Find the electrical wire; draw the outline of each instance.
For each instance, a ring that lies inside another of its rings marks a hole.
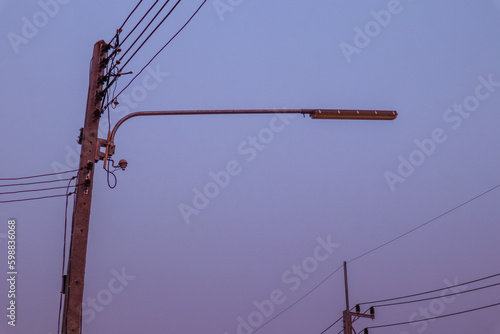
[[[346,262],[349,263],[358,260],[358,259],[367,255],[405,236],[429,224],[442,217],[475,200],[479,198],[500,187],[500,184],[499,184],[472,198],[462,203],[443,213],[408,231],[370,250]]]
[[[480,290],[500,285],[500,283],[497,283],[485,286],[467,290],[460,292],[453,293],[440,296],[433,297],[429,297],[415,300],[399,302],[386,304],[376,305],[371,306],[373,307],[383,307],[399,305],[418,302],[435,299],[447,297],[457,295],[463,294]]]
[[[484,309],[493,307],[498,306],[500,305],[500,303],[494,303],[496,304],[492,304],[463,311],[448,314],[419,320],[410,321],[395,323],[382,325],[366,327],[365,329],[369,329],[380,328],[390,327],[407,324],[415,323],[425,321],[442,318],[459,315],[462,314],[476,311]]]
[[[130,61],[142,47],[147,41],[156,31],[164,22],[170,15],[175,8],[179,3],[182,0],[178,0],[176,4],[174,6],[160,22],[143,42],[133,54],[121,68],[120,73]],[[128,49],[122,54],[120,59],[118,60],[121,62],[128,52],[129,52],[142,36],[151,25],[161,12],[166,6],[169,2],[171,0],[167,0],[165,3],[159,10],[153,18],[148,24],[134,41]]]
[[[70,180],[70,178],[66,178],[68,179],[51,180],[47,181],[42,181],[26,183],[12,184],[4,185],[0,185],[0,187],[6,187],[19,186],[30,185],[39,184],[50,183],[66,181]]]
[[[74,172],[80,170],[78,169],[74,169],[76,170],[72,170],[66,171],[53,173],[36,175],[30,176],[19,177],[13,178],[0,178],[0,181],[7,181],[18,180],[34,178],[49,176],[57,175]]]
[[[71,182],[78,176],[75,176],[70,179],[66,188],[66,193],[64,220],[64,228],[63,237],[64,235],[63,244],[63,249],[62,268],[61,277],[64,277],[66,258],[66,245],[67,233],[68,201],[69,197],[72,193],[68,192],[71,185]],[[66,292],[62,290],[61,289],[59,305],[58,328],[57,333],[60,333],[61,319],[62,304],[63,298],[63,294]]]
[[[148,67],[151,63],[170,43],[190,22],[194,17],[201,9],[203,6],[207,1],[208,0],[204,0],[202,3],[188,20],[177,32],[148,62],[131,80],[117,95],[113,97],[113,100],[117,98],[124,92],[141,73]]]
[[[146,13],[143,16],[139,21],[127,35],[121,42],[119,45],[122,45],[135,30],[142,22],[149,13],[156,5],[159,1],[160,0],[156,0]]]
[[[64,194],[60,194],[62,195],[55,195],[38,197],[21,199],[14,200],[10,200],[0,201],[0,204],[17,202],[28,201],[44,199],[51,198],[67,196]]]
[[[136,6],[134,8],[129,14],[118,30],[119,31],[121,31],[126,23],[136,10],[142,2],[144,0],[140,0]],[[118,32],[109,43],[110,45],[118,36]]]
[[[60,187],[54,187],[48,188],[34,189],[17,191],[5,192],[1,192],[0,195],[13,194],[29,192],[45,191],[58,189],[62,189],[66,188],[66,186],[62,186]]]
[[[377,304],[377,303],[389,301],[403,299],[422,295],[437,292],[451,288],[474,283],[495,277],[500,276],[500,273],[496,273],[498,274],[495,274],[484,277],[466,282],[449,286],[444,288],[436,289],[418,293],[403,296],[397,297],[378,300],[367,302],[358,303],[358,305],[373,304]]]
[[[111,69],[112,71],[117,64],[121,63],[126,54],[131,50],[136,43],[142,36],[154,21],[161,12],[166,6],[170,0],[167,0],[166,2],[159,10],[153,18],[148,24],[134,41],[130,47],[121,55],[121,57]],[[134,53],[118,71],[118,73],[122,73],[125,67],[136,54],[145,43],[164,22],[179,3],[182,0],[179,0],[174,6],[171,10],[156,27]],[[113,84],[115,84],[119,77],[117,74],[111,81],[107,83],[103,91],[108,91]],[[116,99],[116,95],[112,97],[111,101],[114,101]],[[108,107],[110,103],[108,103],[104,108]],[[109,80],[109,75],[108,78]]]
[[[323,334],[337,323],[344,318],[342,317],[341,317],[338,319],[324,330],[319,334]]]
[[[270,319],[259,327],[255,329],[252,333],[254,333],[258,331],[268,324],[269,323],[287,311],[301,301],[315,290],[320,286],[327,280],[342,268],[342,266],[339,266],[334,272],[329,275],[310,290],[304,295],[293,303]]]

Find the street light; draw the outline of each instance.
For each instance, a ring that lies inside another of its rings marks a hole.
[[[115,152],[114,138],[118,129],[126,120],[140,116],[157,116],[180,115],[195,115],[218,114],[275,114],[280,113],[309,115],[313,119],[342,119],[365,120],[394,120],[398,115],[396,111],[382,110],[359,110],[325,109],[257,109],[253,110],[191,110],[169,111],[147,111],[135,112],[127,115],[120,119],[115,125],[112,130],[108,135],[108,139],[102,142],[102,146],[107,147],[102,157],[104,161],[103,169],[106,169],[108,158],[112,156]]]
[[[310,117],[314,119],[353,119],[376,120],[394,120],[397,116],[397,111],[377,110],[334,110],[328,109],[326,110],[318,109],[314,110],[310,113]]]

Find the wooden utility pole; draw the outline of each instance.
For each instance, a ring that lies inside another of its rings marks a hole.
[[[345,291],[346,305],[346,309],[343,313],[344,333],[352,334],[352,319],[349,304],[348,286],[347,273],[347,266],[345,261],[343,262],[344,272]]]
[[[83,293],[88,235],[95,162],[99,160],[100,146],[98,136],[98,127],[101,114],[102,87],[104,71],[106,64],[107,44],[103,41],[99,41],[94,46],[93,55],[91,63],[88,96],[83,130],[80,137],[81,151],[78,175],[78,184],[76,190],[75,206],[72,224],[70,250],[67,270],[67,274],[63,279],[63,291],[65,295],[62,325],[62,334],[81,334]]]
[[[350,311],[349,302],[348,288],[347,271],[347,264],[345,261],[343,262],[344,272],[345,291],[346,303],[346,309],[343,313],[344,334],[352,334],[353,330],[353,325],[352,327],[353,322],[360,318],[369,318],[373,320],[375,318],[373,306],[370,310],[370,314],[360,313],[360,309],[359,305],[356,305],[356,309],[354,313]],[[365,334],[367,334],[369,330],[365,329]]]

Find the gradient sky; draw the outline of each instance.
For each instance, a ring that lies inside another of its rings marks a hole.
[[[357,257],[499,185],[500,137],[498,130],[500,94],[500,1],[312,0],[209,0],[195,18],[124,94],[117,109],[111,112],[112,124],[127,113],[144,110],[326,108],[398,110],[396,121],[345,121],[302,118],[276,119],[275,115],[219,116],[181,116],[132,119],[117,132],[115,161],[126,158],[129,168],[117,172],[117,188],[109,189],[101,161],[96,167],[85,283],[83,333],[174,333],[247,334],[272,318],[258,333],[320,333],[340,316],[345,305],[342,271],[317,286],[345,261],[356,259],[348,264],[351,304],[420,292],[499,273],[499,189],[495,189],[398,240],[362,257]],[[95,41],[109,40],[138,1],[1,1],[0,92],[2,108],[0,126],[0,178],[30,175],[75,169],[78,159],[76,140],[83,122],[88,86],[88,67]],[[59,198],[0,205],[0,333],[56,333],[60,292],[65,199]],[[377,308],[376,320],[363,319],[355,322],[355,329],[423,318],[422,312],[438,316],[500,302],[499,287],[456,296],[395,307]],[[386,334],[441,333],[500,333],[499,307],[454,317],[369,331]],[[7,325],[6,243],[7,219],[17,219],[18,265],[17,327]],[[133,60],[128,69],[137,72],[189,17],[202,1],[184,1]],[[188,219],[180,212],[207,189],[214,191]],[[215,189],[213,178],[229,166],[233,174]],[[498,282],[498,279],[468,285],[465,289]],[[130,20],[137,22],[150,0]],[[337,334],[342,328],[340,322],[326,333]],[[0,195],[0,201],[28,196]],[[131,78],[123,76],[118,90]]]

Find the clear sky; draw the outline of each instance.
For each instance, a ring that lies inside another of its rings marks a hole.
[[[127,171],[117,171],[118,185],[110,190],[100,161],[96,167],[85,283],[83,333],[198,333],[223,334],[320,333],[342,315],[345,303],[342,269],[329,277],[343,262],[348,260],[350,305],[442,288],[499,273],[499,217],[500,183],[500,136],[498,131],[500,94],[500,1],[361,0],[209,0],[192,21],[120,97],[118,108],[110,112],[112,125],[127,113],[146,110],[325,108],[398,110],[399,116],[395,121],[312,120],[307,117],[281,118],[275,115],[219,116],[177,116],[131,119],[117,132],[115,161],[127,159]],[[110,39],[138,1],[1,0],[0,41],[0,153],[0,179],[76,169],[79,146],[76,141],[83,122],[88,86],[88,68],[95,42]],[[56,334],[61,282],[65,197],[0,204],[0,333]],[[500,287],[403,305],[376,308],[376,320],[362,319],[353,324],[358,332],[366,327],[424,319],[499,303]],[[429,333],[500,333],[499,306],[452,317],[388,328],[370,329],[370,333],[398,334]],[[184,0],[134,58],[127,69],[137,73],[191,15],[202,1]],[[16,329],[8,325],[7,238],[9,218],[17,221]],[[0,195],[0,201],[64,193],[64,189],[43,192]],[[154,1],[144,1],[122,32],[126,33]],[[459,287],[460,292],[499,282],[498,278]],[[427,222],[424,226],[374,252],[359,256]],[[0,187],[0,192],[37,188],[33,187]],[[342,329],[341,321],[325,333],[336,334]],[[120,78],[118,92],[130,79],[131,75]],[[102,122],[100,137],[104,137],[108,127]],[[65,186],[67,181],[48,185]]]

